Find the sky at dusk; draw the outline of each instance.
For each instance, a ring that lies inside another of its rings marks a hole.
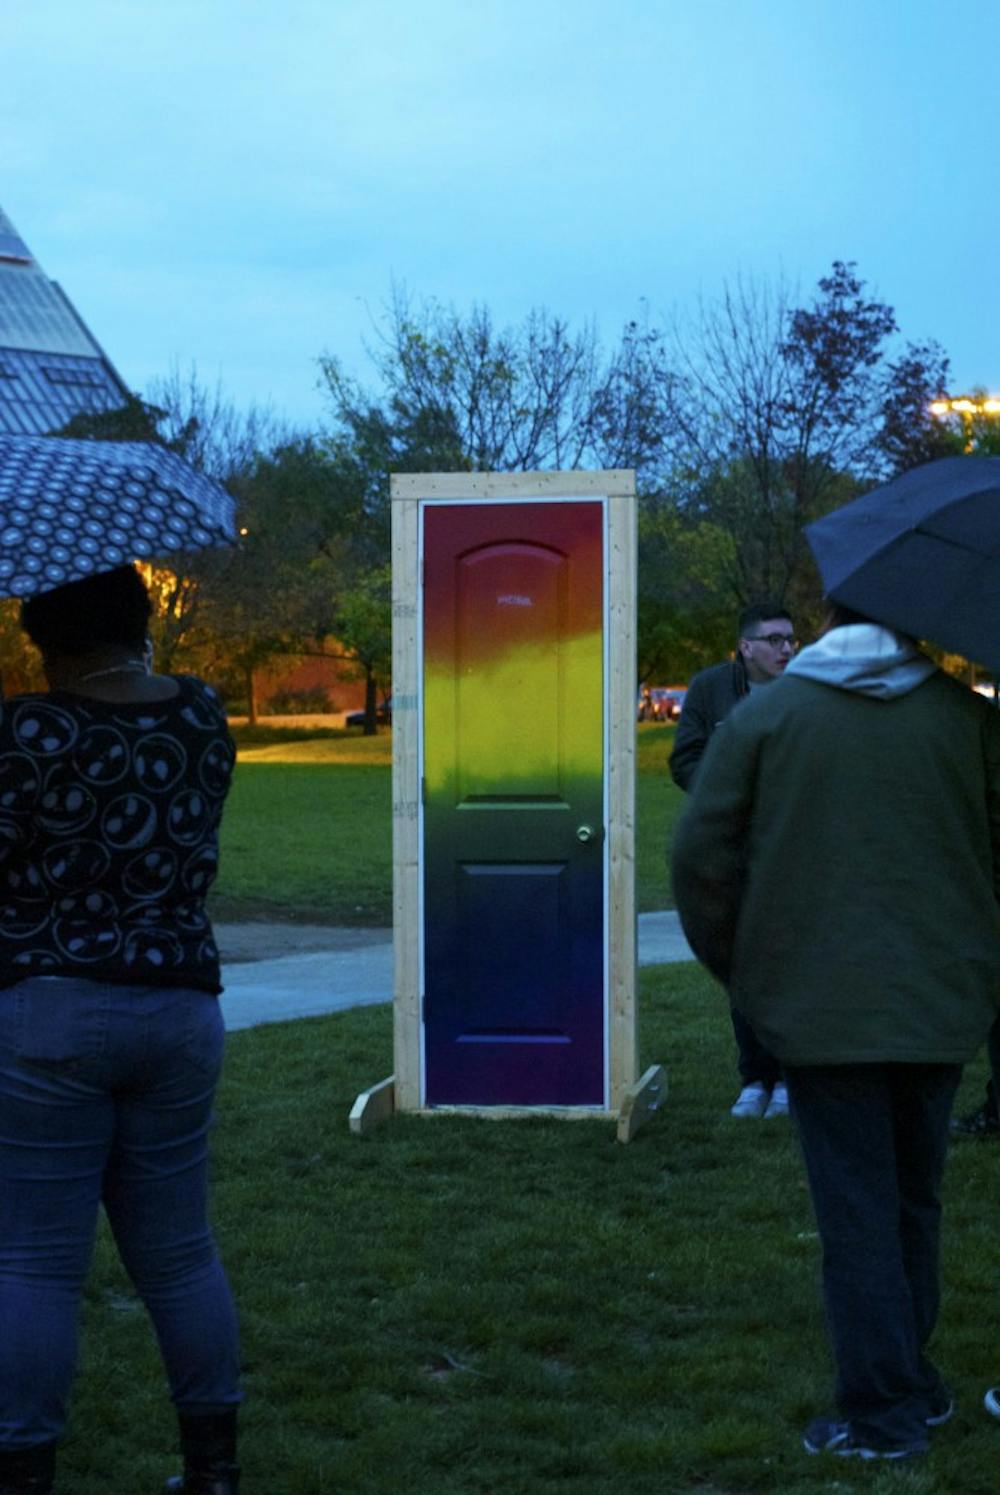
[[[464,310],[483,302],[503,325],[540,306],[578,326],[592,319],[608,344],[645,305],[654,319],[685,315],[739,276],[785,282],[806,299],[834,259],[854,260],[869,289],[894,306],[905,340],[938,339],[952,359],[953,394],[977,384],[1000,393],[1000,278],[997,274],[1000,10],[954,13],[923,0],[619,0],[154,0],[35,0],[0,12],[0,203],[49,277],[60,282],[127,383],[139,392],[176,365],[223,389],[239,405],[268,404],[295,426],[314,427],[325,417],[316,359],[329,352],[364,378],[364,345],[396,285]]]

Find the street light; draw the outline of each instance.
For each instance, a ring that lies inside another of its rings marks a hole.
[[[929,411],[933,416],[943,419],[955,415],[960,416],[965,438],[965,454],[975,451],[974,424],[976,419],[997,419],[1000,415],[1000,397],[977,392],[971,395],[952,398],[946,397],[929,402]],[[1000,681],[993,679],[992,690],[994,703],[1000,708]],[[968,670],[968,683],[975,688],[975,666],[969,661]]]
[[[976,419],[995,419],[1000,417],[1000,396],[977,394],[953,398],[947,397],[932,401],[928,407],[931,414],[942,419],[955,415],[960,416],[965,438],[965,451],[970,454],[975,448],[973,427]]]
[[[933,401],[929,407],[932,414],[939,417],[945,416],[951,413],[958,413],[964,416],[980,415],[995,416],[1000,415],[1000,397],[990,396],[981,398],[965,396],[957,398],[946,398]]]

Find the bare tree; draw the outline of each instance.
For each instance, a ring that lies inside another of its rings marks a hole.
[[[562,319],[536,308],[515,328],[497,328],[487,307],[475,306],[467,316],[432,301],[413,306],[405,292],[397,289],[367,348],[380,388],[375,396],[345,375],[335,357],[320,360],[337,427],[356,445],[378,435],[389,469],[499,470],[572,469],[618,461],[638,450],[638,416],[627,410],[631,385],[636,384],[642,348],[636,336],[611,358],[604,354],[592,323],[574,333]]]
[[[153,379],[148,390],[149,402],[158,417],[159,439],[177,451],[196,467],[225,483],[252,470],[258,454],[271,452],[292,440],[292,431],[270,406],[253,403],[244,409],[234,404],[218,381],[211,387],[202,382],[194,363],[184,373],[175,361],[167,375]]]
[[[726,288],[719,304],[702,305],[694,327],[674,328],[664,342],[660,374],[669,429],[667,437],[675,462],[672,484],[682,512],[720,524],[731,537],[727,580],[736,602],[763,595],[793,602],[810,592],[811,566],[801,529],[809,520],[853,496],[861,479],[878,471],[884,382],[881,367],[886,341],[896,328],[892,308],[867,296],[852,264],[836,261],[808,307],[796,307],[786,287],[739,279]]]

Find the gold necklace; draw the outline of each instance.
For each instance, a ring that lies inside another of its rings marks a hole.
[[[144,662],[137,659],[125,661],[122,665],[100,669],[86,673],[78,677],[81,683],[95,679],[118,674],[148,674],[148,668]]]

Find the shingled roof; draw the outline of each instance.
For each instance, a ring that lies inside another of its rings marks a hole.
[[[129,391],[59,285],[44,274],[6,214],[0,208],[0,433],[46,434],[59,429],[75,414],[117,409],[126,403]]]

